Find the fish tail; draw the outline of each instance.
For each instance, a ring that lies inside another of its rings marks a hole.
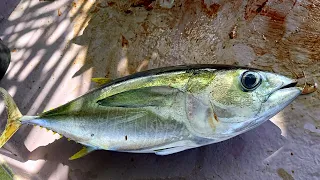
[[[13,99],[8,92],[4,89],[0,87],[0,92],[3,97],[5,105],[7,110],[7,114],[8,118],[7,123],[5,129],[2,133],[0,137],[0,148],[8,141],[19,128],[21,126],[21,122],[20,120],[22,117],[22,115],[16,104]]]

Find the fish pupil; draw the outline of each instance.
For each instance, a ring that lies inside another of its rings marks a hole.
[[[255,86],[257,79],[254,74],[249,74],[245,76],[244,81],[244,85],[248,88],[253,88]]]

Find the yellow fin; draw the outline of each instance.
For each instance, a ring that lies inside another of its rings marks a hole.
[[[47,110],[44,110],[43,113],[53,110],[55,108],[51,108]]]
[[[72,160],[80,158],[92,152],[93,151],[97,149],[89,146],[84,146],[82,149],[69,158],[69,160]]]
[[[7,123],[5,129],[2,133],[0,137],[0,148],[8,141],[19,128],[21,126],[21,122],[20,121],[22,117],[22,115],[13,99],[9,94],[7,91],[2,88],[0,88],[0,94],[3,96],[5,105],[6,105],[7,111],[7,116],[8,118]]]
[[[96,83],[101,86],[111,81],[111,79],[109,78],[93,78],[90,80]]]

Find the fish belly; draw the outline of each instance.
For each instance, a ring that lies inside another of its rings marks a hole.
[[[30,121],[29,123],[43,126],[77,142],[101,149],[119,151],[141,151],[165,146],[173,143],[190,139],[192,136],[182,120],[178,121],[174,117],[167,114],[162,116],[149,110],[134,108],[107,108],[109,109],[93,112],[79,112],[75,114],[60,115],[49,117],[43,117]]]

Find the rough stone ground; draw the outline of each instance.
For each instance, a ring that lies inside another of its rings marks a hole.
[[[65,103],[84,93],[95,85],[90,81],[91,77],[104,77],[115,78],[146,69],[183,64],[206,63],[234,64],[260,68],[296,78],[307,77],[304,81],[320,83],[320,2],[316,0],[272,0],[228,0],[175,0],[173,4],[165,0],[122,0],[118,1],[104,0],[50,1],[40,0],[0,1],[0,37],[9,45],[12,55],[12,61],[7,74],[1,82],[0,86],[6,88],[14,97],[23,114],[32,115]],[[312,94],[298,97],[296,101],[269,121],[257,128],[227,141],[164,157],[103,151],[95,152],[77,161],[68,161],[68,157],[79,150],[81,146],[64,138],[54,141],[58,136],[37,127],[22,127],[0,152],[1,156],[11,168],[16,177],[27,179],[93,179],[280,179],[289,180],[293,179],[310,180],[320,179],[320,96],[318,91]],[[5,119],[3,112],[0,119]],[[4,112],[2,104],[0,111]]]

